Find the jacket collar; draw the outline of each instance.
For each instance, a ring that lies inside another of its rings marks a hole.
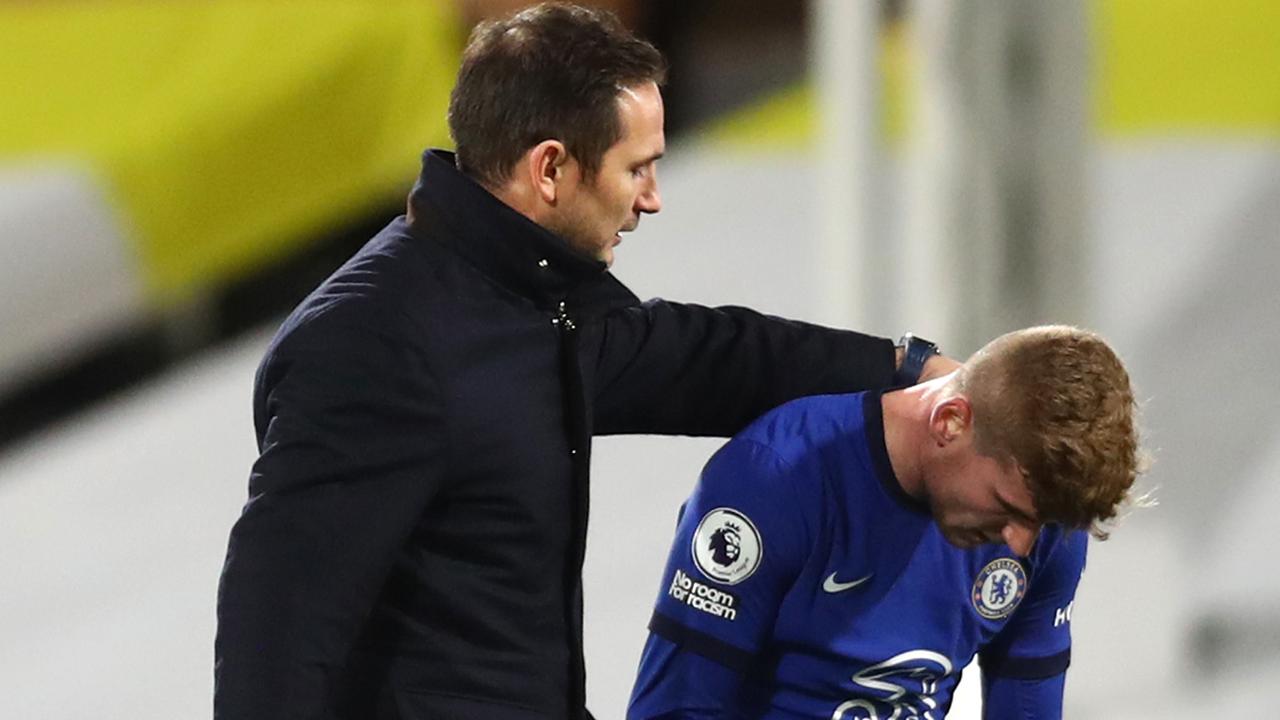
[[[581,285],[607,274],[607,264],[578,254],[561,238],[514,210],[456,168],[453,152],[429,150],[423,154],[423,170],[409,197],[411,213],[410,230],[417,237],[425,236],[450,248],[501,285],[530,299],[542,307],[553,305]]]

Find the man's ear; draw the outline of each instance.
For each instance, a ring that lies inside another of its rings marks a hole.
[[[554,205],[560,199],[562,184],[569,165],[573,161],[562,142],[553,138],[542,141],[527,151],[526,156],[528,160],[528,178],[535,193],[545,204]]]
[[[966,436],[972,425],[973,418],[971,404],[964,395],[954,395],[943,399],[935,404],[930,413],[929,428],[931,438],[940,448]]]

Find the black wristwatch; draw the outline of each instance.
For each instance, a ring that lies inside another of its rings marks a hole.
[[[928,358],[941,353],[937,344],[908,332],[904,334],[898,342],[897,347],[903,348],[903,359],[901,364],[894,374],[893,382],[895,386],[908,386],[918,383]]]

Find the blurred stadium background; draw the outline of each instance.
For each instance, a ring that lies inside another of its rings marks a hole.
[[[1280,437],[1270,424],[1280,328],[1280,5],[1262,0],[1075,0],[1060,2],[617,0],[607,3],[671,57],[668,158],[661,169],[666,207],[620,248],[617,274],[642,296],[742,305],[892,336],[911,328],[961,357],[1003,330],[1040,322],[1078,322],[1106,334],[1126,358],[1145,402],[1145,435],[1158,460],[1147,480],[1161,505],[1132,514],[1106,544],[1095,544],[1073,617],[1076,650],[1067,690],[1068,717],[1137,719],[1262,716],[1272,706],[1268,681],[1280,676],[1280,574],[1269,547],[1280,490]],[[497,0],[32,1],[0,3],[0,718],[195,718],[209,715],[215,590],[228,531],[241,506],[254,447],[249,413],[253,369],[276,323],[296,300],[401,208],[423,147],[448,144],[443,111],[468,24],[523,3]],[[609,437],[598,444],[586,591],[590,705],[600,718],[621,718],[677,507],[716,441]],[[950,718],[976,718],[973,682],[967,682]]]

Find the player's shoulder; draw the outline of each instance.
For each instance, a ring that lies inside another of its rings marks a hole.
[[[750,424],[733,439],[730,443],[749,444],[766,448],[780,460],[793,466],[803,463],[805,459],[824,452],[834,441],[854,435],[861,437],[863,425],[863,404],[866,393],[848,393],[808,396],[792,400],[765,413]]]
[[[699,496],[739,499],[755,496],[768,503],[807,504],[809,498],[823,498],[832,467],[840,464],[838,448],[849,445],[847,437],[851,431],[861,435],[860,394],[805,397],[782,405],[766,413],[737,434],[714,454],[704,468],[699,481]]]
[[[1066,527],[1056,524],[1047,524],[1042,529],[1036,547],[1042,547],[1047,554],[1064,552],[1075,555],[1083,553],[1088,543],[1089,534],[1086,530]]]
[[[1062,573],[1077,573],[1083,569],[1086,560],[1089,534],[1084,530],[1064,527],[1050,523],[1043,528],[1032,552],[1032,566],[1036,574],[1044,574],[1046,570],[1056,574]]]

